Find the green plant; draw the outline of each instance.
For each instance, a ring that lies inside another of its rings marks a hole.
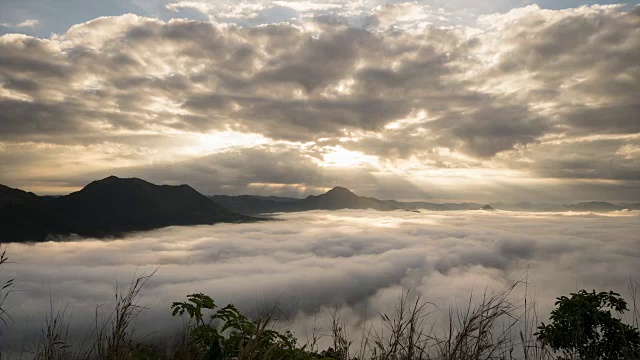
[[[552,311],[550,316],[551,324],[547,325],[543,323],[539,326],[536,335],[539,341],[556,351],[563,352],[559,359],[582,359],[586,360],[611,359],[637,359],[640,355],[640,334],[638,329],[624,323],[619,319],[613,316],[612,311],[621,314],[628,310],[626,301],[618,294],[612,291],[598,293],[581,290],[576,293],[571,293],[569,297],[563,296],[558,298],[555,304],[557,308]]]
[[[268,327],[270,318],[251,321],[232,304],[219,309],[212,298],[201,293],[188,295],[186,302],[174,302],[171,307],[173,316],[188,314],[191,320],[195,322],[191,329],[190,336],[192,343],[204,351],[206,359],[214,360],[223,359],[310,359],[315,358],[313,354],[305,351],[304,347],[300,348],[296,345],[297,341],[291,332],[281,333]]]

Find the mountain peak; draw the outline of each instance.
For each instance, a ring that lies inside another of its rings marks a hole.
[[[336,186],[330,190],[323,195],[345,196],[357,196],[353,192],[346,188],[340,186]]]
[[[94,181],[95,182],[106,182],[104,183],[113,182],[143,182],[148,183],[147,181],[137,178],[123,178],[113,175],[111,175],[103,179]]]
[[[113,187],[119,188],[124,185],[129,183],[129,179],[125,179],[121,178],[111,175],[111,176],[98,180],[94,180],[77,192],[69,195],[80,193],[84,193],[98,191],[103,191],[104,189],[115,188]]]

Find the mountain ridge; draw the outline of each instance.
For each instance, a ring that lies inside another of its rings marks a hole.
[[[75,234],[85,237],[105,237],[120,236],[128,232],[149,230],[168,226],[210,224],[222,222],[239,222],[261,220],[253,217],[260,214],[317,210],[370,209],[381,211],[395,211],[400,210],[417,212],[421,210],[440,211],[485,210],[530,211],[575,211],[604,212],[640,209],[640,203],[629,203],[618,205],[600,201],[590,201],[573,204],[492,203],[488,204],[470,203],[450,203],[404,202],[393,200],[380,200],[373,197],[360,196],[345,187],[337,186],[324,193],[301,198],[249,195],[221,195],[205,196],[189,185],[159,185],[137,178],[122,178],[110,176],[103,179],[92,181],[80,190],[63,196],[39,196],[33,193],[0,185],[0,242],[44,241],[52,235],[64,235]]]
[[[89,183],[82,189],[64,196],[52,197],[41,197],[4,186],[0,203],[0,215],[5,219],[0,224],[0,240],[7,242],[44,241],[51,235],[64,235],[75,234],[85,237],[101,237],[120,236],[128,232],[148,230],[175,225],[193,225],[256,220],[248,216],[231,212],[204,195],[187,185],[157,185],[138,178],[121,178],[111,176]]]
[[[608,202],[596,201],[586,201],[573,204],[550,204],[544,203],[540,204],[524,203],[475,203],[471,202],[453,203],[433,203],[421,201],[405,202],[394,200],[380,200],[372,197],[358,196],[346,187],[336,186],[325,193],[318,195],[310,195],[304,198],[299,198],[251,195],[211,195],[210,198],[231,210],[248,215],[281,212],[290,212],[314,210],[363,209],[372,209],[384,211],[401,210],[411,211],[424,210],[435,211],[496,210],[544,212],[563,212],[567,211],[586,212],[604,212],[640,209],[640,204],[632,203],[617,205]],[[343,200],[328,200],[339,193]]]

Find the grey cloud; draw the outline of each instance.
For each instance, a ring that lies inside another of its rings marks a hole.
[[[348,76],[359,58],[360,48],[365,47],[370,43],[375,41],[374,36],[370,33],[363,30],[346,28],[335,32],[327,31],[329,34],[322,34],[320,38],[307,37],[300,47],[285,52],[269,61],[268,69],[263,70],[257,78],[258,81],[263,80],[271,82],[287,82],[299,84],[308,94],[319,87],[323,87]]]
[[[318,167],[306,157],[295,150],[286,148],[260,149],[256,148],[224,152],[176,164],[135,169],[123,169],[124,172],[136,174],[151,178],[165,179],[176,182],[184,183],[196,178],[200,180],[192,184],[197,188],[208,193],[216,193],[245,191],[250,183],[266,183],[296,185],[301,184],[314,184],[314,178],[319,177],[320,172]]]
[[[164,21],[130,15],[98,19],[72,27],[66,34],[45,40],[21,35],[6,35],[0,38],[0,99],[3,107],[0,139],[5,142],[34,142],[84,146],[99,136],[119,142],[121,133],[158,134],[228,130],[257,133],[271,139],[342,146],[392,161],[413,158],[435,168],[468,168],[492,159],[495,165],[513,164],[523,170],[525,161],[513,161],[525,147],[532,151],[545,136],[587,136],[595,133],[638,134],[638,69],[638,10],[625,12],[615,8],[586,7],[569,11],[546,11],[536,8],[519,9],[508,15],[497,15],[486,30],[471,36],[461,28],[438,28],[429,26],[407,28],[357,28],[344,22],[301,23],[248,27],[176,19]],[[594,169],[590,178],[633,180],[636,176],[625,162],[618,168],[610,164],[605,172]],[[560,161],[530,166],[539,174],[561,173],[573,155],[556,153]],[[426,117],[390,130],[384,126],[424,110]],[[438,147],[466,154],[466,159],[438,156]],[[584,141],[576,153],[588,152],[589,143]],[[135,140],[122,140],[123,146],[132,146]],[[543,153],[527,158],[544,160]],[[616,158],[611,152],[602,157]]]
[[[636,11],[621,11],[616,7],[600,8],[586,8],[566,13],[560,17],[552,17],[534,8],[522,15],[515,15],[517,20],[506,25],[500,32],[507,37],[501,42],[506,48],[496,66],[488,68],[487,77],[495,76],[506,82],[511,81],[518,77],[532,79],[521,90],[529,94],[531,106],[538,102],[550,104],[559,125],[569,125],[573,132],[591,133],[595,132],[616,133],[638,133],[637,99],[633,94],[640,92],[640,68],[637,60],[640,56],[640,17]]]
[[[61,104],[39,103],[2,99],[0,102],[0,139],[12,138],[26,134],[33,139],[43,138],[49,141],[56,135],[81,131],[85,124],[67,114],[75,109]]]
[[[639,104],[612,106],[607,106],[595,108],[583,107],[577,107],[567,114],[567,119],[569,125],[577,128],[585,133],[593,133],[634,134],[640,133],[640,102]]]
[[[508,158],[507,162],[512,168],[524,167],[529,168],[540,176],[554,178],[591,179],[605,178],[620,181],[628,181],[630,186],[635,181],[640,180],[640,159],[638,151],[640,147],[640,142],[637,138],[623,139],[611,139],[575,140],[567,139],[557,143],[549,142],[522,148],[517,156]]]
[[[453,108],[473,108],[480,98],[493,104],[496,100],[464,89],[464,85],[448,79],[454,69],[450,63],[460,60],[467,52],[454,32],[427,28],[424,40],[405,34],[378,34],[342,26],[325,26],[318,39],[287,24],[249,29],[226,27],[200,22],[178,20],[165,23],[129,15],[121,18],[100,19],[72,28],[66,37],[75,44],[47,57],[55,60],[56,69],[73,69],[71,73],[53,72],[74,80],[70,82],[47,84],[42,101],[62,93],[81,107],[67,111],[68,116],[83,122],[91,121],[82,116],[97,108],[103,109],[101,119],[117,129],[143,129],[159,125],[194,131],[231,128],[261,133],[274,138],[309,141],[322,137],[341,136],[343,129],[377,131],[388,122],[401,118],[416,108],[426,108],[434,114],[445,114]],[[503,125],[478,120],[476,127],[481,128],[463,148],[489,155],[540,134],[535,131],[488,150],[476,150],[481,142],[492,142],[484,136],[490,130]],[[172,114],[148,109],[159,95],[173,100],[190,114]],[[325,94],[343,81],[349,81],[353,73],[352,94]],[[78,86],[93,78],[99,100]],[[34,76],[40,70],[40,63],[23,62],[20,66]],[[93,31],[99,36],[83,46],[82,31]],[[439,136],[452,136],[465,142],[471,138],[460,130]],[[33,87],[16,86],[12,80],[8,87],[21,89],[23,94],[33,96]],[[107,24],[119,29],[105,36],[103,32]],[[301,89],[308,95],[296,98],[296,89]],[[57,100],[61,108],[70,102]],[[400,62],[396,69],[388,67],[394,62]],[[36,45],[41,40],[29,39]],[[160,70],[167,67],[173,71]]]
[[[59,60],[59,52],[57,51],[55,42],[48,41],[22,35],[6,35],[1,38],[0,46],[3,50],[0,54],[0,74],[5,75],[27,75],[48,78],[62,78],[67,76],[73,72],[68,63]]]

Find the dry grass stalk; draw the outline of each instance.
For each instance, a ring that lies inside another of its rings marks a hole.
[[[104,321],[100,322],[98,313],[99,307],[96,307],[96,327],[95,331],[96,339],[93,347],[85,358],[96,358],[100,360],[127,360],[131,359],[133,343],[134,324],[135,320],[147,307],[139,304],[138,299],[141,291],[148,281],[155,273],[157,269],[148,275],[134,278],[125,292],[117,290],[115,295],[116,301],[113,309]]]

